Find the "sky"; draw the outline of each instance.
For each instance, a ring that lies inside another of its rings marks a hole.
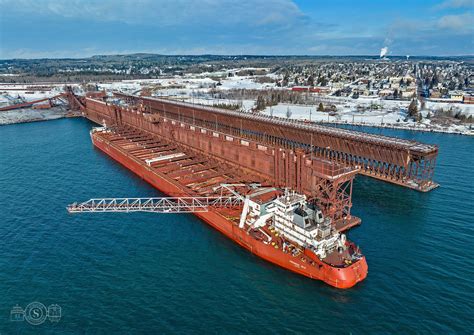
[[[107,54],[125,54],[141,52],[165,54],[276,55],[378,55],[382,47],[388,47],[388,55],[424,55],[441,56],[474,55],[474,0],[252,0],[12,0],[0,0],[0,58],[57,58],[70,57],[77,58]]]

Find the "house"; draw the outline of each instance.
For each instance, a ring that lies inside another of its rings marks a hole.
[[[307,92],[309,91],[309,87],[307,86],[295,86],[290,89],[293,91],[303,92]]]
[[[451,100],[457,102],[463,102],[464,93],[459,91],[450,91],[449,94]]]
[[[402,99],[403,98],[407,98],[405,99],[413,98],[415,95],[415,91],[413,90],[408,90],[401,92]]]
[[[437,99],[441,98],[441,92],[438,90],[431,89],[430,92],[430,98]]]
[[[393,96],[394,90],[388,89],[383,89],[379,91],[378,95],[382,97],[384,97]]]
[[[316,87],[310,87],[309,90],[310,92],[322,94],[327,94],[331,92],[331,91],[329,87],[318,86],[314,86]]]
[[[474,104],[474,96],[470,95],[465,95],[464,98],[463,102],[466,104]]]

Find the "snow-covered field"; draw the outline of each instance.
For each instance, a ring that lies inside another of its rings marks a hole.
[[[54,87],[51,90],[35,89],[26,86],[34,86],[32,85],[4,85],[0,84],[0,107],[6,106],[53,97],[63,92],[63,85],[46,85]],[[28,108],[6,111],[0,111],[0,125],[37,121],[50,120],[65,117],[67,113],[66,108],[59,106],[49,109],[36,109]]]
[[[321,112],[317,111],[317,106],[307,106],[287,104],[278,104],[277,106],[267,107],[263,113],[277,117],[295,119],[316,122],[338,124],[348,124],[364,126],[369,126],[427,131],[454,133],[469,135],[474,135],[474,130],[470,129],[469,125],[463,124],[458,125],[452,124],[448,126],[444,126],[437,124],[432,124],[431,120],[426,117],[429,111],[425,110],[421,112],[423,117],[422,122],[416,122],[410,119],[406,121],[406,107],[402,107],[397,109],[386,109],[359,111],[355,106],[351,107],[346,107],[334,113]]]
[[[46,85],[48,86],[52,86],[52,90],[45,90],[41,88],[34,89],[30,87],[35,85],[12,85],[0,84],[0,106],[12,104],[19,100],[30,101],[46,98],[52,97],[59,94],[63,92],[64,85]]]
[[[29,122],[51,120],[65,117],[67,113],[66,109],[61,107],[55,107],[46,110],[38,109],[25,109],[6,111],[0,111],[0,125]]]

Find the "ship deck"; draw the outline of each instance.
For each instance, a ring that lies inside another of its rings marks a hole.
[[[214,196],[231,195],[227,189],[218,188],[222,184],[248,184],[258,182],[265,184],[255,176],[245,175],[234,169],[190,149],[182,147],[175,143],[145,131],[126,126],[115,126],[105,131],[94,132],[94,135],[100,138],[126,155],[146,166],[161,177],[173,182],[183,192],[179,194],[173,194],[173,196]],[[360,219],[356,217],[352,217],[335,222],[336,229],[341,232],[360,224]],[[234,223],[238,223],[241,209],[229,208],[219,208],[219,213]],[[236,191],[242,194],[249,192],[249,188],[241,187],[236,187]]]
[[[137,160],[159,174],[176,183],[180,184],[183,191],[182,195],[199,196],[213,196],[217,195],[215,188],[222,184],[248,183],[257,181],[253,177],[252,181],[223,165],[208,158],[181,147],[171,142],[132,128],[126,127],[113,127],[110,132],[101,132],[96,134],[121,151]]]
[[[103,151],[148,181],[158,189],[172,196],[218,196],[231,195],[231,190],[219,186],[223,184],[240,183],[244,185],[256,182],[253,176],[244,176],[222,164],[215,162],[212,158],[200,155],[175,143],[154,134],[128,127],[113,127],[112,129],[98,130],[91,133],[95,145]],[[271,262],[290,270],[304,275],[308,277],[323,280],[333,286],[347,288],[352,286],[364,278],[366,274],[360,275],[359,268],[366,268],[365,258],[360,265],[346,263],[343,256],[329,259],[331,263],[321,260],[311,251],[293,243],[278,232],[269,220],[265,226],[255,229],[246,226],[245,231],[238,228],[242,207],[225,208],[209,208],[209,213],[195,213],[202,219],[253,253]],[[252,191],[246,186],[234,189],[243,195]],[[338,271],[344,269],[343,275]]]

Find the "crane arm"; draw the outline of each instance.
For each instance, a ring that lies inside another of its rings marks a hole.
[[[220,197],[170,197],[148,198],[111,198],[91,199],[81,203],[74,203],[67,206],[68,213],[101,212],[145,212],[168,213],[184,213],[207,212],[210,207],[222,208],[223,207],[231,208],[240,206],[243,198],[234,196],[222,196]]]

